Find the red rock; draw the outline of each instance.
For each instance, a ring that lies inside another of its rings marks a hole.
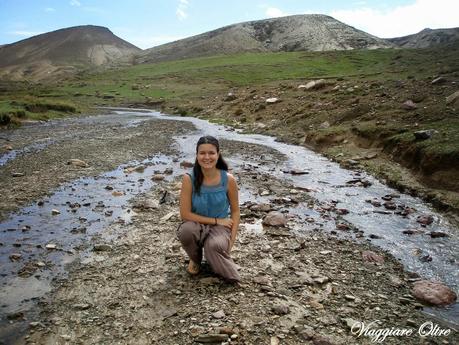
[[[342,230],[349,230],[349,226],[347,224],[343,223],[337,223],[336,226],[337,229]]]
[[[363,251],[362,253],[362,257],[364,261],[369,262],[380,263],[380,264],[384,263],[384,257],[381,256],[372,251]]]
[[[414,283],[412,291],[412,295],[418,299],[426,303],[438,306],[445,306],[453,303],[457,300],[457,296],[455,292],[445,285],[439,282],[426,280],[422,280]]]
[[[285,216],[280,212],[276,211],[272,211],[267,214],[262,223],[264,225],[272,226],[277,227],[282,227],[286,226],[287,220]]]
[[[194,165],[194,163],[186,161],[182,161],[180,164],[180,167],[185,168],[192,168]]]
[[[417,217],[417,222],[424,225],[428,225],[432,224],[434,219],[433,216],[429,215],[422,215]]]

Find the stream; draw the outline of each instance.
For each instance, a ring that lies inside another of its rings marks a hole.
[[[65,265],[78,258],[84,258],[91,255],[93,247],[108,225],[113,223],[128,224],[134,212],[128,203],[130,199],[154,187],[156,183],[149,178],[156,173],[164,174],[167,180],[172,180],[186,171],[179,166],[181,160],[194,161],[195,144],[201,135],[211,135],[226,141],[236,141],[266,146],[278,151],[287,157],[286,161],[280,162],[253,156],[253,160],[247,161],[246,157],[234,155],[228,160],[236,175],[239,169],[252,169],[279,179],[286,179],[299,190],[308,190],[308,194],[321,206],[332,205],[350,211],[340,217],[355,230],[352,234],[358,242],[368,240],[392,254],[410,271],[417,273],[422,277],[441,281],[457,292],[459,291],[459,232],[446,218],[420,199],[399,193],[365,173],[342,168],[337,164],[305,148],[279,142],[273,137],[251,134],[243,134],[239,131],[198,119],[164,115],[157,112],[117,109],[114,114],[57,121],[56,127],[67,121],[77,121],[83,126],[95,126],[102,121],[118,121],[125,126],[138,126],[144,121],[159,119],[191,122],[197,129],[190,134],[174,138],[178,149],[181,154],[179,161],[165,155],[156,154],[142,161],[132,161],[96,177],[85,177],[63,184],[49,196],[37,201],[10,215],[0,226],[0,314],[4,325],[4,316],[31,308],[37,300],[51,290],[51,280],[65,274]],[[321,219],[318,210],[302,203],[288,212],[298,217],[300,226],[292,230],[299,234],[306,233],[319,225],[323,230],[337,232],[335,221]],[[21,155],[27,155],[59,143],[59,139],[46,138],[21,150],[8,153],[0,158],[0,167]],[[445,320],[455,327],[459,326],[459,303],[446,308],[425,308],[424,312],[437,318]],[[241,186],[241,203],[256,199],[261,202],[266,199]],[[21,252],[21,261],[30,263],[21,268],[23,274],[17,275],[19,264],[10,255]],[[431,224],[423,225],[417,221],[424,216],[431,216]],[[126,168],[142,166],[138,171],[126,174]],[[379,204],[387,201],[393,204],[390,210]],[[307,222],[307,218],[315,220],[314,224]],[[430,235],[433,231],[443,237]],[[412,229],[412,235],[403,232]],[[53,127],[53,121],[45,125]],[[121,193],[114,197],[115,190]],[[254,224],[254,229],[262,225]]]

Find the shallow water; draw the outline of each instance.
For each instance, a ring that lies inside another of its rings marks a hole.
[[[159,112],[151,115],[166,119],[190,121],[199,129],[199,133],[176,139],[180,147],[189,161],[194,158],[195,144],[201,135],[212,135],[218,138],[268,146],[288,156],[287,161],[277,164],[267,163],[258,165],[257,169],[278,178],[289,179],[295,186],[314,190],[310,195],[325,204],[338,201],[336,207],[350,210],[341,217],[363,232],[366,237],[373,235],[372,243],[386,250],[399,259],[408,270],[417,273],[423,277],[441,281],[458,293],[459,289],[459,231],[446,218],[420,199],[396,191],[369,175],[341,168],[338,164],[306,148],[278,142],[272,137],[261,135],[249,135],[227,130],[224,126],[215,125],[199,119],[160,115]],[[455,326],[459,326],[459,303],[442,309],[431,308],[429,312],[441,318],[445,318]],[[374,207],[365,200],[377,199],[382,202],[381,197],[395,194],[393,200],[399,209],[390,212],[383,207]],[[432,215],[434,219],[433,223],[423,228],[417,221],[417,216]],[[346,182],[359,178],[371,182],[371,186],[366,187],[353,185]],[[406,236],[402,231],[407,229],[417,229],[425,233]],[[440,231],[446,233],[447,237],[433,238],[428,234],[432,231]],[[292,169],[309,172],[303,175],[294,175],[283,172]],[[405,216],[396,213],[409,208],[413,212]],[[303,209],[305,216],[314,216],[314,210]],[[237,160],[230,162],[238,168],[246,162]],[[309,229],[305,223],[304,230]]]

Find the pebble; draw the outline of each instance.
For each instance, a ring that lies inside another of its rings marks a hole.
[[[212,313],[212,317],[217,319],[221,319],[225,318],[226,315],[225,314],[223,310],[219,310],[219,311]]]

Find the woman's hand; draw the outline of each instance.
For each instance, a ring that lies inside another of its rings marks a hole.
[[[220,225],[226,227],[230,229],[232,229],[233,221],[231,218],[217,218],[217,225]]]

